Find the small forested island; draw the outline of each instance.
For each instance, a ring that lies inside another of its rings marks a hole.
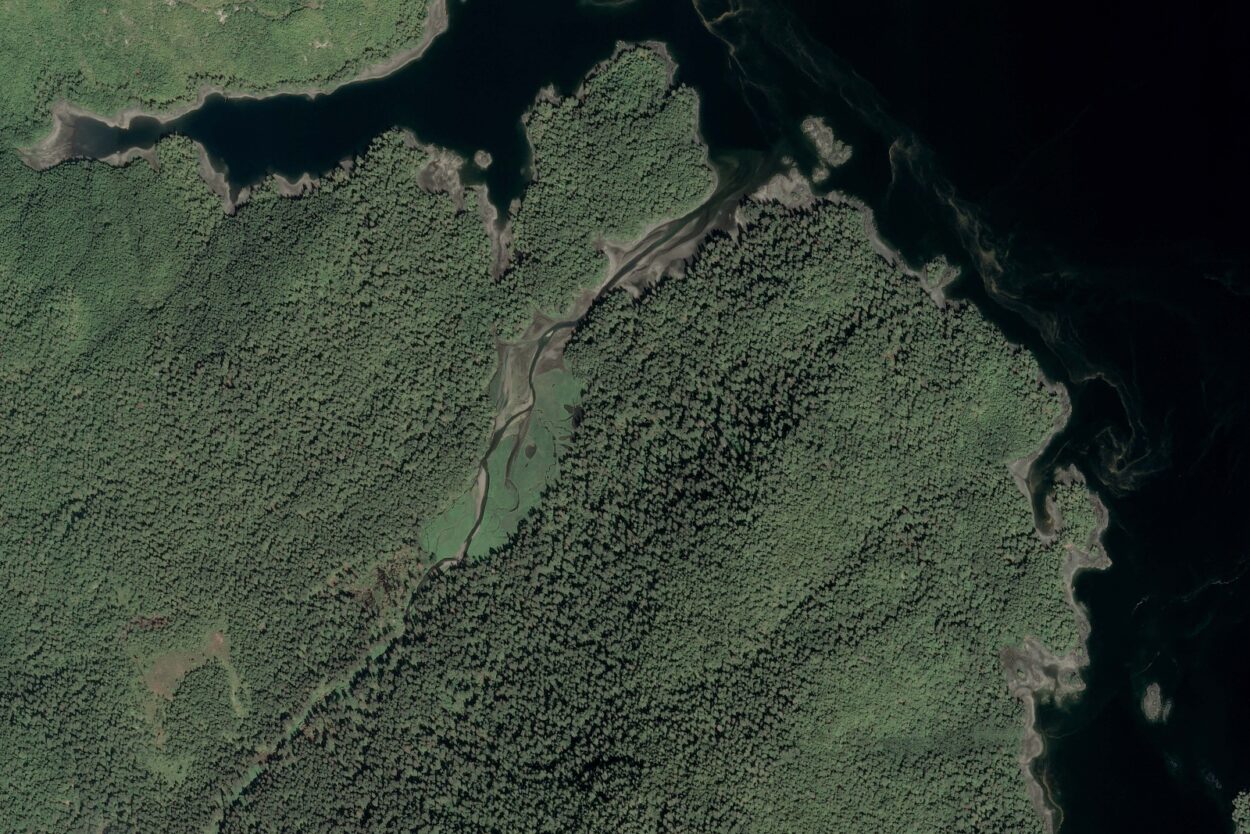
[[[185,112],[207,88],[249,94],[331,87],[417,59],[457,12],[425,2],[162,4],[125,0],[97,10],[0,9],[4,204],[0,205],[0,574],[7,603],[1,621],[0,828],[9,832],[656,831],[1022,832],[1053,827],[1053,808],[1032,767],[1042,742],[1031,730],[1035,700],[1079,698],[1087,623],[1071,592],[1073,573],[1100,564],[1101,509],[1075,471],[1027,477],[1037,452],[1068,417],[1064,391],[972,305],[946,297],[944,265],[910,268],[876,235],[871,209],[821,185],[854,151],[817,118],[794,127],[818,162],[815,177],[792,159],[713,158],[700,131],[700,100],[662,44],[622,42],[571,90],[538,90],[519,127],[533,154],[520,198],[499,207],[484,182],[491,154],[461,155],[399,128],[375,136],[364,153],[298,184],[273,176],[225,209],[212,177],[229,178],[189,137],[169,136],[135,159],[31,161],[59,103],[101,115]]]

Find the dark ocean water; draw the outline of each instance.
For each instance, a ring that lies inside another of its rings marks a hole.
[[[453,1],[450,27],[419,61],[383,79],[344,86],[329,96],[207,101],[204,107],[168,124],[137,120],[129,132],[83,123],[77,136],[83,156],[101,156],[175,132],[200,140],[236,191],[273,174],[325,173],[393,124],[464,155],[487,149],[496,161],[483,175],[501,208],[524,188],[529,160],[519,118],[547,83],[566,93],[621,40],[663,39],[679,64],[678,78],[702,95],[701,128],[715,158],[754,148],[812,163],[795,136],[800,118],[821,113],[856,152],[832,184],[873,206],[883,235],[915,264],[945,254],[966,271],[959,289],[1017,341],[1030,345],[1049,374],[1068,385],[1074,400],[1073,420],[1037,468],[1076,462],[1112,511],[1105,544],[1115,567],[1077,582],[1093,623],[1088,691],[1077,707],[1042,709],[1038,721],[1049,747],[1039,771],[1062,809],[1064,832],[1228,832],[1231,798],[1250,784],[1250,496],[1250,363],[1245,345],[1250,337],[1250,136],[1242,123],[1250,112],[1246,15],[1234,4],[1193,2],[1166,10],[1118,2],[1026,4],[979,0],[950,4],[903,0],[870,3],[751,0],[688,3],[652,0],[621,4]],[[1150,683],[1158,683],[1171,711],[1161,725],[1146,720],[1139,704]]]

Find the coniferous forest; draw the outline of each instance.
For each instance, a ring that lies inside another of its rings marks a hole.
[[[428,10],[411,2],[327,4],[319,9],[262,0],[222,8],[126,1],[100,12],[63,4],[0,9],[0,64],[11,79],[0,102],[0,228],[0,682],[6,695],[0,725],[0,830],[17,832],[666,831],[1013,832],[1043,830],[1021,770],[1034,699],[1077,693],[1085,626],[1067,587],[1073,562],[1099,559],[1100,512],[1076,472],[1056,476],[1039,526],[1020,469],[1067,417],[1064,390],[1047,383],[1031,355],[934,282],[880,251],[866,209],[812,191],[799,173],[727,195],[699,132],[699,100],[653,45],[623,45],[573,92],[540,94],[522,124],[533,155],[529,185],[501,219],[465,159],[395,129],[294,200],[270,180],[230,214],[202,181],[197,148],[184,137],[159,142],[156,165],[74,161],[36,172],[14,151],[40,139],[56,100],[112,112],[187,106],[203,84],[262,90],[337,82],[419,40]],[[689,247],[626,287],[604,284],[637,240],[718,200],[729,202]],[[850,152],[823,126],[807,125],[814,153],[840,165]],[[509,376],[500,358],[530,338],[537,346],[525,375]],[[533,335],[564,316],[568,323],[550,343]],[[1046,663],[1063,671],[1047,684],[1027,685]]]

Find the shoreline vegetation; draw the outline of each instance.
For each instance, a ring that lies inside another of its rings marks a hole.
[[[1036,532],[1044,541],[1055,542],[1058,530],[1063,529],[1063,514],[1055,499],[1056,490],[1072,487],[1078,490],[1093,512],[1095,523],[1083,545],[1068,544],[1062,569],[1062,585],[1066,603],[1076,622],[1078,633],[1077,646],[1060,655],[1036,639],[1026,638],[1020,645],[1002,647],[1000,658],[1010,694],[1023,705],[1025,723],[1019,761],[1026,789],[1049,834],[1059,831],[1063,816],[1062,808],[1051,794],[1044,778],[1036,769],[1044,763],[1045,739],[1036,729],[1036,708],[1041,701],[1063,704],[1080,697],[1085,688],[1082,676],[1089,663],[1088,644],[1091,628],[1088,612],[1075,598],[1075,580],[1082,572],[1107,570],[1112,564],[1101,544],[1110,519],[1102,499],[1087,488],[1083,475],[1073,467],[1067,467],[1055,473],[1054,484],[1044,496],[1048,522],[1045,529],[1038,527]],[[1032,500],[1039,497],[1031,487],[1024,494]],[[1048,440],[1033,457],[1045,450]]]
[[[203,106],[205,99],[214,94],[236,99],[257,100],[283,95],[292,95],[313,98],[329,94],[353,84],[386,76],[421,58],[434,40],[446,32],[449,22],[446,0],[428,0],[424,33],[418,44],[403,49],[383,60],[365,67],[350,78],[325,85],[296,84],[292,85],[280,84],[262,91],[254,89],[238,89],[216,85],[202,85],[193,100],[166,110],[153,112],[137,106],[126,107],[113,116],[92,111],[63,99],[54,102],[52,116],[54,124],[52,134],[62,122],[61,116],[70,117],[85,116],[111,127],[128,128],[135,118],[149,118],[164,122],[173,121]],[[42,146],[54,137],[50,135],[35,146]],[[43,162],[46,167],[56,162]]]
[[[202,107],[212,95],[241,100],[260,100],[276,96],[295,95],[311,99],[330,94],[353,84],[385,77],[419,60],[433,41],[446,31],[449,21],[446,0],[429,0],[423,36],[419,43],[361,71],[352,78],[326,86],[293,85],[277,87],[265,92],[232,90],[219,85],[203,85],[194,101],[162,112],[150,112],[138,107],[130,107],[113,116],[98,114],[63,99],[54,103],[51,113],[52,128],[45,138],[33,145],[17,149],[19,156],[26,165],[37,171],[43,171],[72,160],[88,158],[77,153],[73,142],[78,121],[88,120],[113,128],[129,129],[136,119],[150,119],[158,123],[162,130],[169,124]],[[197,150],[201,177],[212,193],[219,197],[227,214],[232,214],[249,199],[251,188],[245,188],[233,195],[226,174],[213,165],[202,143],[192,142]],[[134,147],[94,160],[115,167],[123,167],[141,158],[154,167],[158,166],[157,143],[150,148]],[[279,175],[272,175],[281,194],[292,197],[300,196],[319,181],[321,173],[306,172],[294,183]]]
[[[381,77],[422,55],[431,42],[445,31],[448,21],[446,0],[346,0],[330,5],[289,0],[244,0],[221,7],[219,15],[210,14],[209,4],[181,2],[150,3],[145,0],[119,0],[80,18],[55,4],[38,7],[13,7],[0,11],[0,41],[8,55],[0,65],[9,75],[26,81],[1,104],[7,148],[37,145],[47,138],[51,110],[65,106],[115,127],[147,112],[167,120],[198,106],[215,91],[227,96],[259,98],[274,95],[319,95],[356,82]],[[277,16],[266,15],[261,7],[287,6]]]
[[[1073,466],[1040,472],[1038,462],[1048,460],[1047,452],[1061,436],[1073,414],[1066,386],[1049,380],[1039,372],[1039,378],[1045,389],[1061,403],[1061,410],[1050,431],[1030,454],[1009,464],[1006,471],[1035,511],[1034,532],[1047,545],[1055,543],[1064,527],[1064,514],[1055,498],[1058,491],[1068,488],[1079,490],[1095,520],[1083,545],[1068,544],[1061,571],[1063,596],[1077,627],[1077,644],[1062,654],[1029,635],[1018,645],[1001,646],[999,656],[1010,696],[1022,705],[1024,722],[1019,760],[1024,787],[1048,834],[1059,831],[1063,813],[1036,770],[1045,756],[1045,740],[1035,727],[1037,703],[1044,700],[1062,704],[1078,697],[1085,690],[1081,675],[1088,666],[1088,639],[1092,630],[1087,610],[1075,597],[1075,580],[1082,572],[1107,570],[1112,564],[1101,543],[1110,518],[1101,497],[1087,488],[1084,476]],[[900,253],[880,236],[871,208],[858,199],[828,192],[823,198],[852,207],[862,215],[865,231],[876,252],[889,264],[914,278],[940,309],[952,303],[943,290],[958,277],[942,259],[918,269],[910,267]],[[824,155],[829,148],[841,144],[819,123],[808,119],[803,128]],[[824,178],[819,176],[804,182],[809,187],[817,186]],[[850,156],[851,149],[845,147],[843,161]]]
[[[112,128],[129,129],[137,118],[154,121],[163,135],[169,124],[203,107],[210,97],[257,101],[278,96],[294,95],[314,99],[358,83],[383,78],[400,71],[421,58],[432,42],[446,31],[449,23],[446,0],[430,0],[424,35],[420,43],[366,69],[350,79],[320,87],[301,86],[277,87],[267,92],[237,91],[218,85],[202,85],[194,101],[164,112],[152,112],[133,106],[114,116],[102,115],[63,99],[55,102],[51,109],[52,128],[42,140],[16,150],[24,163],[35,171],[43,171],[71,161],[86,160],[121,168],[141,159],[155,168],[159,165],[157,149],[161,140],[146,148],[135,146],[101,157],[84,156],[75,150],[74,138],[77,122],[90,121]],[[201,178],[212,193],[220,198],[226,214],[232,214],[249,200],[254,186],[245,186],[234,194],[226,172],[215,167],[202,142],[191,140],[197,152]],[[611,55],[592,67],[569,98],[581,101],[588,81],[599,71],[614,62],[625,49],[646,48],[663,62],[667,85],[673,86],[677,66],[666,44],[655,39],[635,42],[618,41]],[[498,256],[495,278],[507,267],[508,215],[502,216],[494,205],[482,208]],[[293,181],[276,172],[267,177],[283,197],[299,198],[318,186],[325,172],[305,171]],[[449,150],[439,149],[439,176],[446,179],[453,194],[463,189],[459,182],[470,160],[461,159]],[[491,166],[491,154],[481,149],[470,158],[473,166],[483,171]],[[547,86],[538,92],[535,103],[559,101],[556,89]],[[417,134],[405,130],[413,146],[424,146]],[[338,167],[349,172],[354,161],[345,158]],[[702,144],[698,119],[694,123],[695,141]]]
[[[408,636],[411,624],[404,614],[433,576],[491,550],[472,549],[490,506],[493,458],[503,449],[509,461],[499,471],[509,483],[511,470],[529,437],[531,416],[540,411],[557,424],[575,413],[561,397],[539,404],[538,376],[566,373],[564,351],[574,333],[615,289],[625,289],[634,301],[646,296],[664,277],[680,278],[714,236],[737,238],[748,226],[755,203],[776,202],[790,209],[807,210],[822,204],[843,205],[857,212],[872,249],[890,266],[916,279],[940,309],[960,304],[947,299],[943,289],[954,277],[944,262],[913,269],[878,233],[871,208],[851,196],[817,190],[822,177],[810,179],[776,159],[717,160],[710,189],[692,209],[663,220],[650,219],[628,244],[615,243],[611,230],[600,230],[599,253],[608,261],[596,284],[580,287],[572,305],[557,319],[546,316],[541,304],[516,340],[497,339],[493,421],[486,453],[477,462],[469,493],[471,526],[452,551],[434,555],[400,595],[380,636],[375,636],[357,660],[315,689],[295,712],[287,714],[276,737],[256,748],[255,763],[230,785],[205,829],[218,832],[233,806],[265,772],[265,764],[288,744],[299,740],[313,714],[329,704],[351,699],[358,682],[389,664],[388,654]],[[1063,597],[1076,622],[1078,645],[1061,656],[1033,637],[1016,646],[1002,646],[999,656],[1010,697],[1019,701],[1025,716],[1019,763],[1029,797],[1048,830],[1055,831],[1057,809],[1035,772],[1044,752],[1044,741],[1033,726],[1037,699],[1076,697],[1081,690],[1080,673],[1087,662],[1088,615],[1074,598],[1073,581],[1084,570],[1105,568],[1109,563],[1100,546],[1107,513],[1098,498],[1085,490],[1079,473],[1069,469],[1051,476],[1033,470],[1069,417],[1070,409],[1063,386],[1043,384],[1063,404],[1056,425],[1034,453],[1011,464],[1003,478],[1013,478],[1033,507],[1044,506],[1044,513],[1034,519],[1037,535],[1046,546],[1055,543],[1070,496],[1058,500],[1056,490],[1068,489],[1088,496],[1096,524],[1084,547],[1069,546],[1061,572]],[[490,242],[489,275],[493,284],[511,279],[516,269],[517,203],[500,219],[482,184],[464,184],[467,160],[427,145],[408,133],[404,143],[428,158],[417,179],[422,190],[447,194],[459,212],[466,208],[465,194],[472,194]],[[25,164],[40,171],[63,163],[72,144],[72,119],[91,118],[121,127],[146,114],[136,109],[124,111],[111,122],[59,101],[51,134],[21,155]],[[423,42],[327,90],[294,90],[310,97],[359,81],[382,76],[416,60],[447,25],[445,0],[432,2]],[[252,195],[246,191],[233,200],[225,176],[213,168],[202,145],[196,144],[200,176],[231,214]],[[850,153],[825,126],[805,122],[804,127],[828,165],[841,164]],[[274,191],[284,197],[306,196],[320,186],[320,177],[307,174],[293,181],[274,176]],[[493,524],[494,541],[510,542],[531,508],[518,506],[509,524]],[[156,148],[129,151],[101,161],[118,168],[141,158],[157,168]],[[620,44],[610,59],[597,66],[570,98],[581,102],[594,75],[634,46]],[[676,68],[663,44],[641,44],[664,62],[669,87]],[[159,118],[170,120],[203,104],[206,97],[224,90],[203,88],[197,103]],[[536,103],[559,107],[562,100],[551,92],[540,93]],[[547,489],[541,478],[527,500],[533,505]],[[692,141],[703,147],[696,116]],[[574,419],[559,430],[577,431]],[[534,181],[544,182],[541,168]]]
[[[1067,427],[1073,413],[1067,387],[1047,379],[1039,370],[1039,379],[1044,388],[1061,403],[1061,410],[1050,431],[1030,454],[1011,463],[1006,470],[1035,511],[1035,531],[1041,543],[1054,544],[1065,527],[1065,515],[1055,497],[1063,490],[1076,490],[1089,507],[1068,508],[1092,512],[1093,524],[1083,545],[1067,544],[1062,569],[1062,594],[1077,627],[1077,644],[1061,654],[1034,637],[1026,637],[1020,644],[1003,646],[998,653],[1010,696],[1022,705],[1024,721],[1019,762],[1025,788],[1048,834],[1059,831],[1063,813],[1036,769],[1045,756],[1045,738],[1035,729],[1036,707],[1043,700],[1060,704],[1079,698],[1084,689],[1082,674],[1089,664],[1088,641],[1092,629],[1087,610],[1075,597],[1075,580],[1082,572],[1107,570],[1112,564],[1102,545],[1109,520],[1107,508],[1099,496],[1087,488],[1085,478],[1075,466],[1039,471],[1038,462],[1048,460],[1047,453]],[[755,192],[755,199],[774,199],[788,206],[809,206],[820,200],[851,207],[861,215],[866,235],[880,258],[918,281],[940,309],[952,303],[943,290],[959,277],[942,258],[919,268],[911,267],[903,256],[880,235],[872,208],[859,199],[834,191],[819,192],[830,167],[837,167],[850,159],[853,149],[841,142],[818,117],[808,117],[801,126],[822,162],[807,178],[796,170],[777,174]]]

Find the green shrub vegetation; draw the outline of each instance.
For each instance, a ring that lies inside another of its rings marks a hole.
[[[161,143],[159,168],[69,164],[38,174],[0,153],[0,456],[0,585],[7,603],[1,621],[0,828],[19,832],[558,831],[1018,831],[1037,827],[1017,771],[1022,719],[998,668],[998,648],[1034,635],[1058,652],[1077,641],[1059,580],[1064,545],[1083,542],[1094,517],[1076,486],[1057,496],[1068,524],[1056,544],[1042,545],[1006,466],[1038,446],[1061,412],[1031,361],[968,308],[937,308],[919,285],[872,253],[858,213],[823,202],[804,209],[751,201],[736,236],[715,236],[685,270],[641,297],[609,292],[574,336],[564,364],[536,375],[536,405],[523,432],[508,435],[487,461],[493,484],[470,559],[434,572],[430,563],[456,552],[475,516],[471,490],[498,407],[496,338],[519,338],[536,315],[558,316],[605,277],[601,241],[626,241],[707,198],[714,180],[695,130],[696,102],[649,49],[624,49],[571,98],[541,100],[527,119],[536,177],[515,211],[515,261],[497,280],[476,190],[458,204],[419,185],[429,155],[394,133],[380,137],[350,174],[335,173],[298,201],[262,189],[232,217],[197,179],[194,148],[181,139]],[[273,0],[217,6],[124,1],[104,9],[52,4],[0,8],[0,65],[14,81],[0,100],[5,145],[23,142],[59,96],[105,110],[185,101],[202,82],[261,87],[336,79],[420,36],[424,3],[300,5]]]
[[[1233,814],[1232,821],[1235,827],[1236,834],[1247,834],[1250,830],[1250,793],[1246,792],[1242,792],[1235,797],[1233,804]]]
[[[110,116],[130,106],[159,109],[193,102],[202,86],[248,91],[266,91],[279,86],[304,87],[342,80],[406,47],[416,46],[423,37],[430,0],[336,0],[319,4],[295,0],[111,0],[97,4],[70,0],[44,0],[34,3],[0,4],[0,69],[6,82],[0,95],[6,141],[27,142],[49,128],[49,106],[59,98]]]

